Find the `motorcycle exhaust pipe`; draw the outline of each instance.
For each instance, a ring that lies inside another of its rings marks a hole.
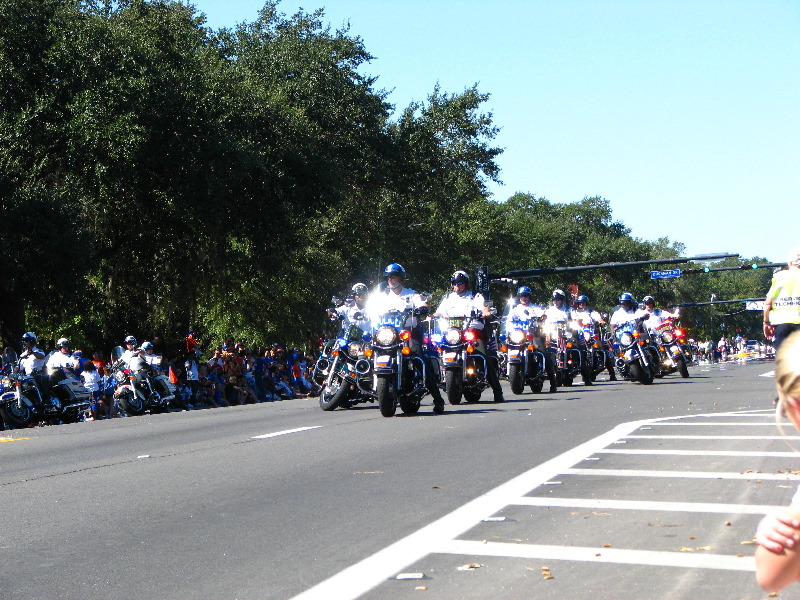
[[[355,364],[355,370],[357,374],[362,376],[369,375],[372,370],[372,365],[370,361],[365,359],[359,359]]]

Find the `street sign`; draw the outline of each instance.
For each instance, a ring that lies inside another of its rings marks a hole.
[[[677,278],[681,276],[681,270],[664,270],[662,271],[651,271],[651,279],[656,279]]]
[[[760,311],[763,312],[765,307],[765,301],[752,301],[750,302],[746,302],[745,306],[746,310]]]

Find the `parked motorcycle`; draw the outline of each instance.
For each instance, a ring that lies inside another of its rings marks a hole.
[[[449,403],[455,405],[460,404],[463,398],[469,403],[478,402],[483,391],[488,385],[487,368],[496,368],[496,365],[489,364],[490,358],[477,352],[483,335],[483,329],[477,327],[482,314],[474,310],[470,316],[437,319],[438,329],[438,337],[434,334],[438,344],[445,385],[445,390]]]
[[[151,367],[140,353],[134,356],[127,365],[121,358],[125,350],[120,346],[116,346],[112,351],[113,362],[111,368],[115,384],[114,398],[118,401],[127,415],[142,415],[148,410],[153,414],[167,411],[170,402],[175,396],[175,387],[164,374]]]
[[[678,371],[683,378],[689,378],[688,364],[689,359],[685,353],[684,349],[686,342],[685,332],[680,328],[676,327],[672,319],[667,317],[657,328],[654,336],[657,346],[661,354],[661,363],[663,375]]]
[[[375,396],[373,388],[372,350],[370,344],[371,334],[355,324],[345,325],[343,318],[336,309],[343,304],[334,296],[333,301],[335,308],[328,310],[329,319],[342,322],[337,337],[326,344],[312,371],[312,377],[322,388],[319,401],[320,406],[325,412],[340,408],[349,408],[361,402],[374,402]]]
[[[615,362],[618,370],[623,377],[635,380],[647,385],[653,383],[654,378],[660,369],[660,360],[657,348],[652,342],[649,334],[643,326],[643,321],[647,319],[647,315],[619,325],[615,331],[615,336],[618,342],[618,357]]]
[[[501,336],[501,352],[506,358],[506,374],[513,394],[520,395],[526,385],[530,386],[531,392],[538,393],[542,390],[544,382],[547,377],[544,352],[535,346],[536,329],[539,324],[539,320],[525,319],[515,317],[506,322],[505,331]]]
[[[76,422],[91,408],[91,394],[70,369],[52,369],[46,374],[26,375],[19,365],[17,353],[12,349],[7,349],[4,355],[2,370],[2,393],[0,393],[0,413],[6,423],[16,428],[23,428],[40,421],[52,424]]]
[[[425,385],[426,365],[422,357],[411,353],[411,331],[404,326],[411,316],[423,317],[427,315],[428,309],[424,307],[415,309],[409,308],[402,311],[392,310],[378,316],[375,321],[372,339],[372,357],[376,397],[383,417],[390,417],[395,415],[398,404],[404,414],[414,414],[418,412],[422,399],[427,392]]]

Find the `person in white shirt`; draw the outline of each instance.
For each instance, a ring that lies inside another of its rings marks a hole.
[[[63,379],[63,369],[74,369],[74,359],[71,354],[71,346],[68,339],[63,337],[58,339],[56,345],[57,351],[51,354],[47,360],[46,367],[48,371],[57,370],[61,372],[62,377],[58,377],[57,381]]]
[[[582,328],[597,325],[605,325],[606,321],[602,317],[598,311],[594,310],[590,307],[588,295],[579,295],[576,300],[576,305],[571,312],[572,319]],[[611,359],[612,351],[603,340],[599,340],[602,349],[606,352],[607,356],[606,364],[609,375],[609,380],[617,380],[614,368],[613,360]]]
[[[465,271],[457,270],[451,276],[452,291],[443,297],[439,306],[433,316],[444,320],[452,318],[467,318],[474,317],[470,324],[471,328],[483,331],[484,327],[483,318],[488,318],[492,314],[482,294],[473,292],[468,289],[469,277]],[[486,364],[486,379],[493,391],[495,402],[505,402],[497,371],[487,355],[485,340],[481,339],[476,346],[476,353],[484,357]]]
[[[391,263],[384,270],[386,287],[375,291],[370,296],[366,305],[368,314],[373,321],[383,314],[392,310],[404,311],[409,308],[427,308],[427,302],[415,290],[404,287],[406,276],[405,268],[396,263]],[[422,335],[416,318],[412,313],[407,319],[404,326],[409,328],[411,332],[409,347],[413,354],[420,357],[425,361],[426,387],[433,399],[435,414],[442,414],[444,410],[444,400],[438,387],[438,383],[434,374],[437,367],[425,357],[422,351]]]
[[[647,329],[651,332],[656,332],[659,326],[668,318],[675,318],[679,317],[679,309],[674,312],[655,307],[655,301],[653,297],[648,295],[643,298],[644,309],[649,315],[648,319],[645,322]]]
[[[363,283],[356,283],[351,288],[353,303],[340,308],[336,312],[343,317],[343,327],[346,329],[353,325],[359,328],[363,331],[368,331],[370,327],[370,322],[366,310],[366,306],[368,287]]]
[[[45,353],[37,347],[37,336],[32,332],[27,332],[23,334],[21,342],[22,346],[22,351],[20,355],[19,364],[25,375],[31,376],[36,372],[43,370],[45,366]]]
[[[545,310],[546,322],[551,325],[563,323],[567,323],[571,317],[571,311],[569,307],[566,303],[565,293],[560,289],[555,289],[552,293],[551,298],[552,304]]]
[[[612,333],[614,333],[619,326],[632,321],[646,314],[644,310],[639,309],[634,297],[631,293],[625,292],[620,295],[619,300],[620,306],[612,315],[609,324]]]

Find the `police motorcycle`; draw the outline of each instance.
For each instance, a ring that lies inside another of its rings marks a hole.
[[[24,428],[33,423],[42,421],[52,424],[78,422],[91,407],[92,396],[70,369],[50,368],[47,374],[26,375],[18,364],[19,360],[15,350],[8,348],[3,356],[2,375],[2,393],[0,393],[0,413],[7,424],[17,428]]]
[[[482,391],[488,386],[487,369],[497,367],[488,363],[489,358],[476,352],[482,339],[483,329],[475,326],[483,319],[481,313],[474,308],[469,316],[435,319],[439,329],[430,336],[438,348],[441,359],[441,367],[444,377],[445,391],[449,403],[455,405],[460,404],[463,398],[469,403],[479,402]]]
[[[535,318],[530,319],[514,316],[505,321],[505,331],[500,336],[502,354],[506,356],[506,375],[511,387],[512,393],[518,395],[522,393],[526,385],[530,386],[531,392],[540,393],[547,377],[544,352],[536,347],[535,341],[537,329],[541,323],[541,319]]]
[[[372,349],[372,362],[374,378],[374,391],[381,413],[385,417],[394,416],[398,405],[404,414],[414,414],[418,412],[422,399],[427,392],[425,384],[426,366],[422,357],[413,354],[411,349],[412,331],[405,325],[411,317],[426,317],[429,311],[427,307],[399,309],[394,309],[376,316],[373,320]],[[430,294],[420,294],[426,303]]]
[[[684,330],[674,325],[673,318],[667,318],[657,327],[653,337],[660,354],[662,374],[669,374],[678,371],[683,378],[688,378],[689,374],[688,367],[689,357],[685,354],[684,349],[686,342],[686,336]]]
[[[349,408],[361,402],[374,402],[372,363],[370,359],[372,352],[370,342],[372,334],[355,324],[345,325],[344,316],[338,311],[343,305],[350,308],[355,304],[353,298],[347,298],[344,302],[335,296],[331,299],[334,307],[327,310],[328,317],[333,321],[341,321],[337,336],[324,345],[323,349],[313,368],[312,377],[322,388],[319,401],[321,410],[329,411],[339,408]]]
[[[583,380],[586,385],[592,385],[598,375],[605,370],[610,364],[610,359],[608,351],[605,346],[604,337],[599,325],[595,323],[585,324],[576,323],[577,329],[578,345],[582,354],[583,363],[581,373]]]
[[[545,331],[548,335],[550,340],[550,347],[555,351],[554,355],[557,385],[571,386],[576,377],[582,376],[585,384],[588,374],[585,364],[584,352],[579,345],[577,333],[572,323],[562,322],[549,324],[545,323]]]
[[[646,385],[652,384],[655,376],[660,375],[660,358],[657,347],[653,343],[649,333],[642,323],[650,316],[645,314],[633,320],[620,324],[616,329],[614,333],[618,344],[617,351],[616,365],[618,370],[623,377],[634,380]]]
[[[125,351],[121,346],[116,346],[112,351],[113,362],[111,366],[112,375],[115,385],[114,397],[128,416],[135,416],[142,415],[148,410],[153,414],[167,411],[170,402],[175,396],[175,386],[170,382],[168,377],[146,362],[141,347],[127,364],[121,357]]]

